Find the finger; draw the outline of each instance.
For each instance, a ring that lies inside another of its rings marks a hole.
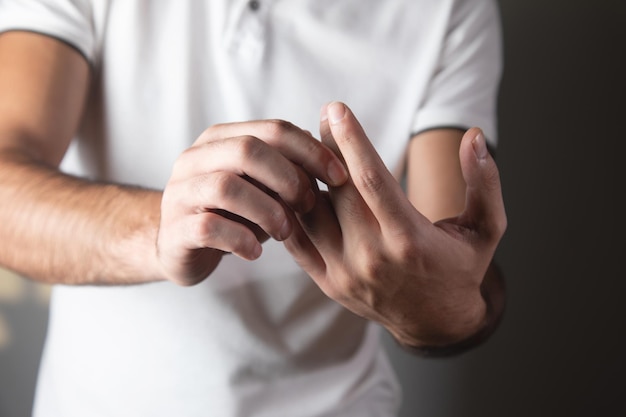
[[[291,235],[283,242],[287,250],[291,255],[295,262],[312,278],[316,281],[323,279],[326,273],[326,264],[322,256],[307,234],[304,230],[295,214],[292,211],[289,216],[293,226]]]
[[[492,242],[499,240],[506,228],[507,222],[502,193],[499,171],[487,148],[484,135],[480,129],[472,128],[466,132],[462,140],[459,153],[463,175],[467,185],[466,206],[464,213],[460,217],[462,222],[468,227],[476,230],[479,234]]]
[[[335,208],[335,213],[344,231],[344,235],[349,239],[353,237],[357,239],[360,239],[363,224],[374,225],[378,226],[378,223],[356,187],[355,186],[351,176],[341,187],[329,187],[330,197]],[[326,105],[322,110],[320,121],[320,134],[322,142],[335,152],[341,160],[345,163],[344,158],[336,143],[328,121]]]
[[[285,246],[299,265],[311,276],[323,290],[327,285],[327,265],[337,264],[342,256],[344,243],[338,220],[334,214],[333,207],[329,200],[328,192],[318,194],[315,206],[312,210],[304,214],[294,215],[295,223],[292,219],[293,231],[289,238],[285,240]]]
[[[322,235],[325,234],[329,237],[342,234],[335,218],[331,215],[324,215],[325,210],[333,211],[328,202],[327,195],[322,194],[319,189],[315,178],[310,177],[311,184],[316,194],[315,206],[309,212],[299,215],[293,212],[286,210],[292,225],[292,233],[284,242],[286,248],[298,265],[319,285],[325,281],[327,266],[324,257],[317,248],[322,242]],[[323,227],[328,230],[321,230],[316,227],[316,224]],[[333,252],[333,254],[342,253],[339,248]],[[337,241],[336,237],[332,241]]]
[[[365,133],[362,127],[349,108],[344,103],[334,102],[328,105],[327,110],[328,124],[330,131],[330,135],[321,135],[330,138],[336,143],[336,147],[343,157],[353,183],[362,198],[380,224],[392,227],[404,228],[410,222],[416,222],[416,212],[406,197],[400,185],[385,165]],[[427,224],[427,220],[422,216],[417,217]]]
[[[316,203],[313,209],[306,213],[297,215],[298,222],[301,228],[306,234],[315,247],[326,257],[330,259],[333,255],[342,253],[344,243],[342,231],[332,203],[327,192],[320,192],[316,199]]]
[[[331,254],[337,254],[342,252],[343,241],[341,228],[335,212],[334,207],[330,200],[329,193],[320,191],[317,185],[315,178],[310,177],[311,185],[316,195],[315,204],[313,208],[308,212],[303,214],[298,214],[294,216],[297,221],[299,227],[299,231],[305,233],[309,240],[315,247]]]
[[[210,248],[232,253],[246,260],[253,260],[259,258],[262,252],[262,246],[256,237],[253,231],[242,224],[231,220],[217,213],[209,212],[203,212],[193,216],[185,217],[180,230],[184,230],[182,241],[182,246],[190,250],[208,248]]]
[[[286,158],[303,167],[309,173],[330,185],[339,185],[347,180],[347,172],[335,154],[307,131],[303,130],[288,122],[281,120],[262,120],[256,121],[215,125],[204,132],[196,143],[205,143],[227,137],[243,136],[248,135],[256,137],[279,150]]]
[[[244,226],[253,232],[258,242],[262,243],[266,241],[270,238],[270,235],[265,231],[257,224],[247,219],[235,214],[234,213],[219,209],[209,211],[228,219]]]
[[[282,240],[288,237],[291,232],[291,224],[281,203],[274,198],[246,180],[235,174],[223,171],[192,178],[177,185],[176,192],[180,201],[186,201],[188,215],[206,211],[223,210],[257,225],[268,234],[278,240]]]
[[[202,176],[208,172],[215,172],[224,171],[251,178],[257,183],[277,194],[287,203],[296,210],[304,212],[310,209],[314,203],[315,196],[311,188],[308,175],[299,167],[295,165],[275,149],[266,143],[252,136],[242,136],[228,139],[219,140],[190,148],[177,160],[174,169],[173,180],[183,179]]]

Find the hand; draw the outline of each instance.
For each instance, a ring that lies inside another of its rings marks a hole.
[[[320,130],[323,142],[344,158],[351,178],[343,185],[329,187],[329,193],[320,193],[312,211],[294,214],[294,232],[284,243],[296,260],[327,295],[362,317],[379,322],[402,344],[410,346],[447,346],[464,340],[479,331],[487,321],[487,304],[481,292],[481,286],[497,245],[507,226],[497,167],[487,151],[484,139],[479,129],[470,129],[464,136],[459,153],[464,178],[467,185],[466,208],[459,216],[433,224],[413,207],[398,183],[384,165],[351,111],[343,103],[331,103],[323,114]]]
[[[258,258],[262,250],[261,243],[270,236],[281,241],[291,234],[293,228],[291,210],[304,214],[313,207],[316,198],[308,176],[312,176],[332,185],[339,185],[347,179],[347,172],[334,152],[315,139],[308,133],[287,122],[274,120],[216,125],[206,130],[191,147],[177,159],[170,179],[163,193],[160,224],[157,241],[157,250],[166,278],[182,285],[191,285],[202,281],[216,267],[224,253],[231,252],[242,258],[250,260]]]

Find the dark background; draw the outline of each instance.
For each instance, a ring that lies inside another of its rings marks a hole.
[[[626,323],[624,255],[624,143],[625,100],[626,0],[501,0],[505,47],[505,69],[500,98],[500,143],[497,153],[510,226],[496,256],[507,276],[508,298],[507,312],[498,333],[483,347],[457,358],[442,360],[419,359],[399,351],[386,339],[393,361],[406,388],[402,417],[626,416]],[[30,282],[22,290],[21,303],[0,302],[0,315],[12,330],[12,343],[0,352],[0,417],[28,417],[47,315]]]
[[[505,69],[500,98],[500,143],[497,154],[510,226],[496,256],[507,276],[508,304],[505,318],[496,336],[480,349],[451,361],[415,359],[399,352],[392,358],[405,384],[405,404],[402,417],[473,416],[477,417],[556,416],[626,416],[626,295],[624,205],[626,98],[626,0],[501,0],[505,48]]]

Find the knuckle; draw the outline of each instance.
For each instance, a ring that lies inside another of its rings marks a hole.
[[[356,176],[355,181],[357,188],[361,189],[366,192],[372,194],[377,194],[382,191],[385,185],[384,179],[376,169],[372,168],[365,168]]]
[[[197,151],[196,147],[190,147],[185,149],[184,149],[176,160],[176,163],[180,165],[181,164],[185,164],[189,159],[193,158],[193,156],[196,152]]]
[[[405,232],[398,234],[398,235],[394,243],[396,252],[401,260],[411,259],[415,259],[420,250],[418,243],[414,237],[409,235]]]
[[[304,176],[294,164],[288,163],[281,167],[279,171],[281,176],[281,182],[287,189],[294,190],[299,190],[304,189],[305,184],[303,182],[301,176]]]
[[[341,303],[342,302],[348,300],[352,300],[361,298],[361,294],[365,291],[363,282],[358,279],[345,275],[338,278],[336,277],[331,284],[325,290],[327,295],[332,299]]]
[[[213,135],[212,134],[212,127],[210,127],[206,129],[196,138],[197,139],[193,142],[192,147],[199,146],[202,144],[210,142]]]
[[[307,160],[303,162],[303,165],[307,167],[313,167],[318,166],[322,167],[326,166],[333,158],[332,151],[328,150],[321,142],[315,139],[311,138],[310,140],[303,141],[302,146],[304,155],[307,155]]]
[[[257,159],[263,153],[264,149],[263,142],[257,138],[250,135],[246,135],[238,138],[236,146],[236,151],[240,158],[244,161],[250,159]]]
[[[259,225],[263,230],[272,235],[275,236],[279,234],[284,221],[285,221],[286,216],[281,206],[276,202],[275,206],[266,211],[267,214],[260,219]]]
[[[290,194],[291,194],[297,198],[303,197],[308,191],[311,187],[309,180],[304,180],[296,169],[294,169],[293,173],[286,176],[284,180],[284,183]]]
[[[223,215],[218,211],[206,212],[196,218],[191,224],[188,232],[190,237],[197,247],[202,248],[212,248],[234,252],[248,249],[250,245],[249,240],[245,233],[236,233],[236,229],[228,231]]]
[[[359,249],[360,257],[361,258],[359,276],[361,276],[363,280],[369,283],[375,283],[378,279],[384,275],[385,265],[388,265],[388,260],[385,254],[381,250],[376,241],[365,242]]]
[[[378,281],[378,279],[384,275],[385,269],[385,262],[383,258],[380,254],[370,254],[366,259],[362,267],[362,276],[364,280],[370,283],[374,283]]]
[[[321,287],[321,288],[326,295],[327,296],[331,299],[335,301],[340,302],[344,297],[340,290],[337,286],[333,285],[325,285]]]
[[[221,198],[230,197],[234,196],[239,191],[239,187],[236,184],[235,179],[235,175],[228,172],[216,172],[211,177],[211,181],[212,183],[210,189],[211,193]],[[193,191],[199,193],[203,187],[203,182],[197,181],[196,180],[195,185],[196,189]]]
[[[197,149],[193,146],[182,151],[179,155],[174,162],[172,169],[172,176],[175,177],[177,176],[177,173],[184,172],[182,173],[189,171],[189,166],[193,164],[194,156]]]
[[[199,247],[213,247],[212,242],[219,234],[219,227],[216,214],[210,212],[200,216],[196,216],[196,218],[190,225],[188,232],[192,241],[196,243]]]
[[[307,154],[319,157],[330,157],[330,152],[326,153],[325,148],[321,141],[315,139],[310,133],[306,135],[308,140],[304,141],[303,146]]]
[[[267,134],[269,138],[274,139],[279,138],[284,135],[293,130],[295,126],[291,123],[285,120],[279,119],[272,119],[266,121],[264,126]]]
[[[216,133],[223,128],[224,124],[214,124],[203,131],[198,137],[194,143],[194,147],[195,146],[202,144],[211,142],[215,140],[220,136]]]

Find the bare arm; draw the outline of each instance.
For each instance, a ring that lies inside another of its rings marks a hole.
[[[70,284],[132,284],[168,279],[182,285],[193,285],[205,279],[216,267],[225,253],[233,253],[244,259],[255,259],[261,255],[261,243],[270,236],[279,240],[286,239],[293,230],[288,211],[305,212],[313,206],[315,198],[308,175],[337,186],[346,180],[347,174],[337,156],[308,133],[285,121],[269,120],[224,124],[210,127],[176,160],[170,179],[163,192],[113,184],[96,183],[62,174],[58,167],[78,126],[89,86],[89,67],[83,57],[71,47],[41,35],[22,32],[11,32],[0,36],[0,202],[0,242],[11,242],[0,247],[0,265],[41,281]]]
[[[0,251],[0,264],[34,279],[54,283],[82,284],[87,283],[125,283],[150,281],[161,277],[156,266],[154,245],[159,217],[160,193],[106,184],[97,184],[62,174],[58,166],[79,123],[89,84],[89,67],[82,55],[68,45],[44,36],[25,32],[8,32],[0,36],[0,202],[0,241],[4,242]]]
[[[409,199],[418,210],[433,222],[456,216],[463,212],[466,202],[466,186],[461,169],[459,157],[459,149],[464,132],[456,129],[435,129],[418,134],[411,139],[407,156],[407,192]],[[501,270],[493,261],[488,268],[481,286],[481,291],[486,305],[485,318],[481,328],[468,338],[447,346],[416,347],[402,346],[415,354],[430,356],[447,356],[457,354],[480,344],[489,338],[501,321],[505,306],[505,285]]]
[[[409,144],[407,156],[407,192],[409,199],[418,211],[434,222],[449,217],[455,216],[463,211],[465,204],[465,186],[459,162],[459,147],[464,132],[454,129],[436,129],[421,133],[413,137]]]

